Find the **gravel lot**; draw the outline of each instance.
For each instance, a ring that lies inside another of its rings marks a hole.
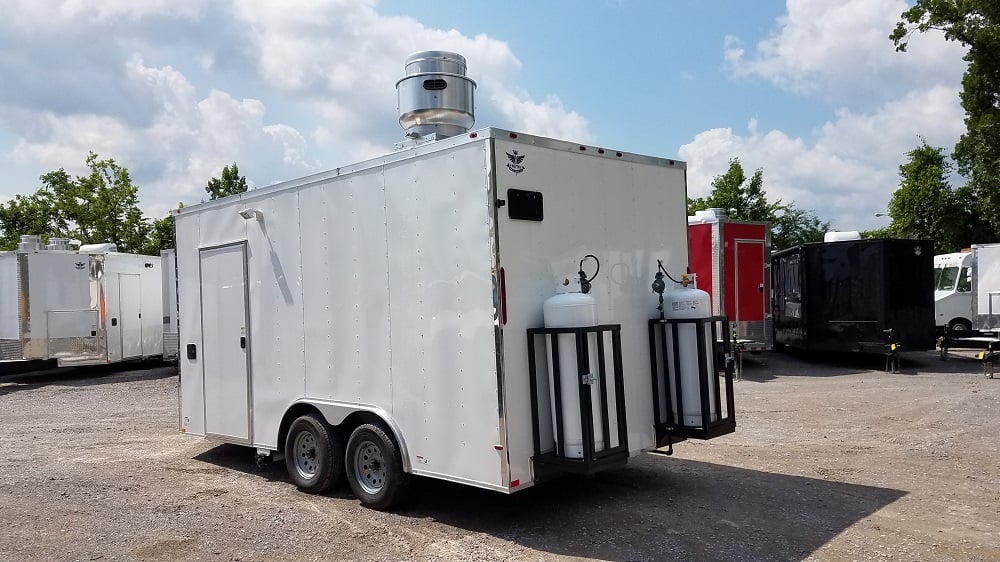
[[[335,559],[556,560],[560,559],[663,560],[1000,560],[1000,379],[984,379],[979,362],[959,355],[944,363],[931,354],[909,355],[900,374],[883,374],[879,358],[812,358],[766,353],[750,359],[736,388],[738,432],[711,441],[679,443],[674,456],[642,455],[625,467],[590,479],[566,477],[511,496],[417,478],[409,502],[392,514],[363,509],[345,488],[323,496],[302,495],[289,483],[282,463],[258,469],[249,449],[212,443],[177,433],[177,375],[171,366],[0,375],[0,529],[0,560],[308,560]]]

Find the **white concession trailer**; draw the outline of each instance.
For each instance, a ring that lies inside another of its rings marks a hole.
[[[60,366],[102,364],[161,356],[162,304],[160,259],[152,256],[118,253],[108,244],[84,245],[77,250],[71,249],[66,239],[54,238],[44,247],[37,235],[24,235],[17,251],[0,252],[0,360],[57,359]]]
[[[650,288],[660,269],[678,273],[687,269],[686,172],[683,162],[626,153],[493,128],[469,132],[463,127],[447,136],[430,134],[384,157],[175,211],[177,277],[180,314],[181,432],[256,448],[259,456],[283,453],[292,480],[304,491],[324,492],[345,473],[354,492],[368,507],[388,508],[398,500],[410,474],[434,477],[507,493],[525,489],[550,474],[594,471],[624,463],[629,456],[693,437],[710,438],[734,430],[731,371],[704,348],[694,362],[693,385],[682,393],[672,360],[679,346],[657,311],[658,297]],[[406,68],[424,91],[464,87],[464,58],[437,51],[414,54]],[[559,305],[574,314],[584,306],[591,318],[585,322],[546,326],[549,299],[563,292],[571,296]],[[461,72],[413,73],[410,64],[446,64],[461,59]],[[713,330],[715,318],[685,321],[684,329]],[[694,409],[699,418],[690,424],[673,410]],[[701,403],[679,404],[700,386]],[[667,310],[691,304],[667,298]],[[694,358],[700,345],[679,351]]]

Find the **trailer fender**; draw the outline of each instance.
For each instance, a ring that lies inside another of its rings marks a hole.
[[[370,405],[312,399],[299,399],[288,408],[290,409],[299,404],[307,404],[313,406],[322,414],[329,424],[337,426],[344,422],[351,414],[362,413],[372,414],[385,423],[392,433],[398,445],[404,471],[408,473],[412,471],[407,446],[400,428],[392,416],[382,408]]]

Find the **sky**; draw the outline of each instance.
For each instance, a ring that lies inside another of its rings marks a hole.
[[[899,183],[898,168],[921,140],[950,152],[965,128],[959,100],[964,49],[933,32],[912,37],[908,53],[897,53],[888,36],[907,4],[902,0],[800,0],[748,2],[744,0],[557,0],[526,2],[384,0],[3,0],[0,21],[0,202],[39,189],[41,174],[61,168],[74,175],[85,174],[88,151],[113,160],[130,170],[144,213],[160,218],[181,202],[190,205],[206,198],[204,185],[234,161],[251,185],[261,187],[389,153],[405,133],[397,121],[395,82],[404,76],[403,61],[417,50],[450,50],[464,55],[475,82],[476,129],[492,126],[611,149],[686,161],[689,197],[707,196],[712,178],[725,172],[731,158],[738,158],[748,173],[762,168],[767,196],[814,212],[838,230],[863,230],[887,225],[886,204]]]

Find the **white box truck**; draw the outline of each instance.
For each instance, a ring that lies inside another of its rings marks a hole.
[[[17,251],[0,252],[0,360],[57,359],[60,366],[115,363],[122,360],[142,359],[161,355],[162,307],[160,260],[155,257],[115,252],[110,244],[83,245],[77,250],[71,249],[66,239],[54,238],[44,248],[38,236],[24,235]]]
[[[961,336],[961,332],[971,330],[973,314],[972,281],[972,252],[966,251],[934,256],[934,284],[935,322],[939,329],[945,328],[955,336]]]
[[[658,297],[649,289],[661,262],[667,271],[682,272],[687,266],[685,165],[679,161],[636,155],[497,129],[454,132],[446,122],[448,137],[420,131],[435,142],[408,142],[400,151],[357,164],[175,211],[177,277],[180,312],[181,432],[256,448],[261,458],[280,451],[296,486],[307,492],[325,492],[344,474],[363,504],[384,510],[398,501],[410,475],[428,476],[507,493],[528,488],[547,475],[566,471],[589,472],[624,463],[628,456],[693,437],[709,438],[733,430],[731,369],[725,396],[720,396],[717,367],[703,372],[704,400],[688,399],[700,422],[679,422],[670,405],[689,398],[687,391],[657,380],[665,352],[651,351]],[[546,328],[542,304],[574,282],[580,270],[593,289],[558,305],[572,316],[577,305],[590,307],[587,322]],[[464,61],[460,73],[412,73],[418,87],[437,92],[464,85]],[[460,60],[452,53],[415,54],[411,60],[428,64]]]

